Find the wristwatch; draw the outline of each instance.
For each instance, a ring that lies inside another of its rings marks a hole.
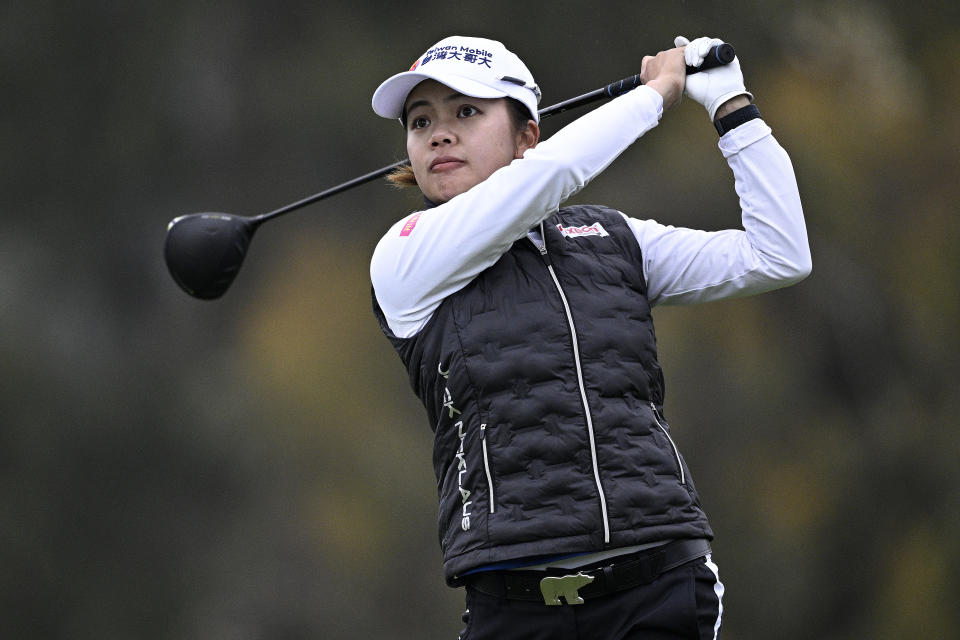
[[[750,104],[728,114],[714,121],[714,125],[720,136],[749,121],[761,117],[759,110],[755,105]]]

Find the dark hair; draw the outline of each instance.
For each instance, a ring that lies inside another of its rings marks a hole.
[[[506,100],[511,121],[516,133],[523,131],[526,127],[528,122],[533,119],[526,105],[515,98],[507,97]],[[389,173],[386,178],[392,185],[399,188],[414,187],[418,186],[412,167],[408,164]],[[406,129],[406,113],[405,109],[401,116],[401,121]]]

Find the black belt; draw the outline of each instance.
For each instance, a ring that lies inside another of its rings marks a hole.
[[[481,593],[511,600],[538,601],[553,605],[561,604],[560,595],[569,604],[580,604],[586,599],[594,598],[652,582],[662,573],[708,554],[712,551],[707,540],[677,540],[664,545],[611,559],[608,564],[590,565],[576,569],[509,570],[486,571],[466,576],[465,581],[467,586]]]

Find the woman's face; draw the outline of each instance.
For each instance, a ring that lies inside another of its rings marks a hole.
[[[518,132],[514,126],[506,98],[486,99],[467,97],[442,84],[432,80],[424,80],[411,91],[405,103],[407,118],[407,152],[420,189],[428,199],[439,204],[447,201],[486,179],[495,171],[522,156],[524,151],[536,144],[539,131],[534,121],[529,121],[525,129]]]

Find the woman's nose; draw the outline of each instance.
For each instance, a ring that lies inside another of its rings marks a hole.
[[[434,148],[443,144],[451,144],[454,142],[455,138],[454,134],[448,129],[437,129],[431,137],[431,144]]]

